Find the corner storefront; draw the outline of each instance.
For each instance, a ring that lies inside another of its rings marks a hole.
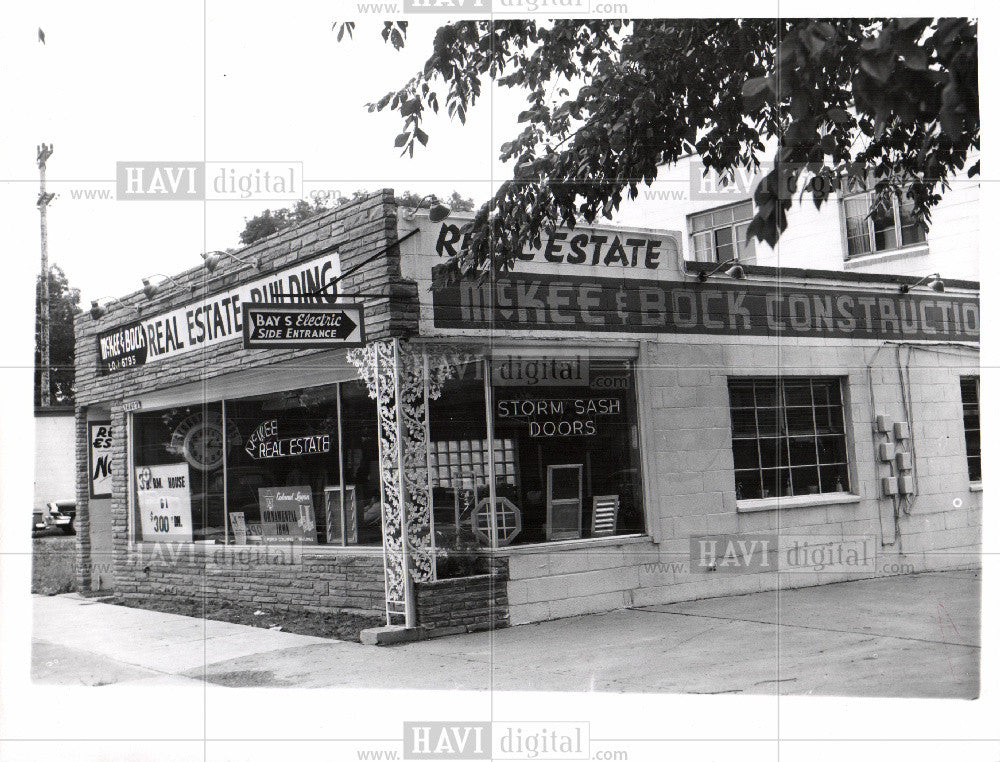
[[[115,593],[125,598],[207,595],[284,609],[382,611],[389,623],[445,633],[681,599],[976,563],[981,519],[978,462],[978,285],[948,281],[945,292],[900,292],[900,279],[747,267],[739,281],[682,261],[676,232],[603,228],[557,231],[502,278],[432,287],[434,269],[462,246],[461,219],[407,218],[387,190],[266,239],[217,267],[180,273],[162,290],[130,295],[77,325],[77,457],[87,457],[88,429],[97,421],[114,432],[111,443],[110,508]],[[358,307],[333,345],[249,348],[248,302],[341,309],[347,301]],[[788,537],[815,537],[814,548],[863,547],[865,566],[810,569],[768,564]],[[698,556],[700,549],[734,538],[776,538],[756,564],[726,575],[723,556]],[[96,535],[89,523],[90,472],[83,467],[78,483],[81,586],[94,585]]]

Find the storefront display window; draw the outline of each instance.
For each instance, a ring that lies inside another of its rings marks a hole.
[[[176,407],[161,411],[135,414],[133,419],[134,437],[133,509],[135,538],[148,541],[217,541],[225,537],[224,468],[225,448],[236,446],[240,439],[233,430],[227,438],[224,433],[221,402],[199,406]]]
[[[331,542],[334,527],[325,509],[327,487],[340,484],[338,433],[337,385],[332,385],[225,402],[227,423],[240,433],[242,446],[229,448],[227,467],[227,489],[230,541],[237,545],[281,540],[293,540],[308,544],[325,544]]]
[[[514,461],[514,478],[510,480],[507,497],[520,514],[520,531],[510,544],[532,543],[644,532],[634,368],[631,362],[594,359],[586,356],[535,358],[495,355],[491,366],[493,430],[498,442],[511,442]]]
[[[362,382],[357,381],[154,412],[135,414],[133,421],[135,444],[135,539],[149,541],[226,543],[240,545],[293,541],[318,545],[380,545],[382,540],[380,491],[375,406]]]

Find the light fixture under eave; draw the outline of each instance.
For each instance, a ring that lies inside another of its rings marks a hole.
[[[932,273],[922,278],[914,284],[902,284],[899,290],[902,295],[908,293],[913,289],[925,284],[930,289],[938,293],[943,293],[945,290],[945,285],[939,273]]]
[[[723,272],[729,277],[733,279],[742,280],[747,276],[744,268],[735,257],[721,263],[713,269],[709,271],[704,270],[699,272],[697,277],[699,281],[705,282],[711,277],[719,272]]]
[[[116,297],[106,296],[91,301],[90,315],[93,320],[98,320],[108,313],[107,303],[113,302],[118,304],[125,308],[130,308],[135,309],[137,313],[141,313],[141,307],[137,305],[128,305]],[[106,303],[103,307],[100,303],[101,300],[105,300]]]
[[[428,208],[428,218],[430,222],[435,223],[443,221],[450,215],[452,210],[449,206],[438,201],[435,194],[429,194],[422,197],[418,202],[416,206],[408,209],[403,212],[404,219],[411,222],[416,218],[417,211],[421,208],[424,200],[433,200],[433,203]]]
[[[152,283],[148,278],[155,277],[161,277],[170,282],[175,286],[179,288],[183,288],[179,282],[171,276],[163,274],[154,274],[150,276],[142,278],[143,292],[148,299],[153,299],[159,292],[162,283],[156,284]],[[193,293],[197,288],[197,284],[190,284],[190,291]]]
[[[261,269],[262,264],[260,258],[244,259],[230,252],[215,250],[216,251],[204,252],[201,255],[204,261],[205,268],[210,272],[214,272],[222,257],[228,257],[242,264],[250,264],[256,269]]]

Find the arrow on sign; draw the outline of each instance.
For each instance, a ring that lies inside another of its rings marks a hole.
[[[306,311],[299,313],[291,313],[287,311],[261,311],[253,310],[249,327],[249,339],[258,338],[262,330],[276,331],[279,335],[269,334],[266,339],[278,339],[286,337],[288,331],[293,330],[307,334],[311,331],[325,331],[327,338],[346,339],[357,329],[358,324],[344,311],[318,313]],[[284,318],[290,315],[300,316],[304,315],[311,316],[313,320],[298,324],[298,319],[293,319],[292,324],[286,324]]]

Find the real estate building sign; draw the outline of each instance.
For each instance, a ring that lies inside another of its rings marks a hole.
[[[303,304],[334,304],[336,300],[335,289],[317,296],[309,296],[327,286],[342,274],[339,253],[332,252],[260,278],[235,288],[194,301],[173,310],[146,318],[99,334],[98,339],[99,364],[102,374],[106,375],[168,359],[199,349],[215,345],[244,336],[243,306],[249,303],[284,302]]]
[[[726,279],[688,282],[605,278],[513,272],[489,284],[466,279],[433,290],[433,320],[437,328],[513,330],[556,330],[641,333],[776,335],[829,338],[979,341],[980,313],[978,297],[925,292],[903,294],[883,291],[764,285]]]

